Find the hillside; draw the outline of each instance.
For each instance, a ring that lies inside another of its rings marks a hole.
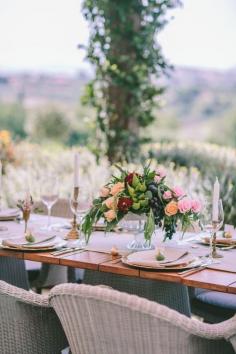
[[[214,134],[215,127],[228,122],[226,118],[236,111],[236,69],[227,71],[216,71],[184,68],[178,67],[172,72],[170,77],[163,80],[166,87],[166,91],[161,101],[161,109],[156,112],[157,120],[152,128],[148,132],[155,140],[179,138],[203,140],[207,139]],[[71,110],[78,102],[84,86],[89,79],[87,72],[80,72],[77,76],[36,74],[12,74],[0,73],[0,102],[13,102],[20,101],[28,109],[37,108],[52,103],[59,107],[61,105]]]

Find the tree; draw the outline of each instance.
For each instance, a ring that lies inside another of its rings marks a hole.
[[[177,5],[178,0],[121,0],[117,1],[107,0],[83,0],[83,12],[90,25],[90,38],[86,56],[95,67],[96,71],[95,79],[88,84],[85,95],[85,102],[89,103],[96,108],[98,125],[106,138],[108,159],[112,162],[126,160],[133,160],[139,155],[140,145],[145,139],[140,138],[140,130],[154,121],[153,109],[158,105],[157,97],[163,93],[163,88],[157,86],[154,80],[167,71],[169,67],[162,54],[161,49],[156,40],[156,36],[166,23],[165,17],[167,10]]]

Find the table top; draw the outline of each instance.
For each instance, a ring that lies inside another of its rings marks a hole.
[[[236,294],[236,250],[225,251],[224,255],[229,261],[226,268],[228,271],[218,270],[216,265],[215,269],[203,269],[191,274],[180,274],[177,272],[165,271],[145,270],[137,268],[132,268],[122,263],[121,256],[113,256],[108,253],[97,252],[93,249],[105,249],[109,250],[114,245],[121,249],[125,250],[126,245],[133,236],[116,233],[111,233],[105,237],[103,232],[96,232],[91,237],[88,247],[94,251],[84,251],[80,253],[64,255],[55,257],[49,252],[31,252],[15,251],[0,249],[0,256],[5,256],[44,263],[62,265],[77,268],[88,269],[128,276],[138,277],[147,279],[168,281],[172,282],[181,283],[188,286],[196,287],[224,292],[232,293]],[[23,225],[14,221],[10,222],[0,222],[0,226],[7,226],[8,232],[0,232],[0,239],[9,238],[15,236],[19,236],[23,234]],[[31,219],[30,226],[36,230],[41,226],[46,223],[46,217],[33,215]],[[202,247],[190,250],[197,254],[206,253],[207,248],[203,245]],[[55,231],[59,235],[63,237],[69,230],[60,231]],[[66,219],[58,218],[53,218],[53,222],[64,222]],[[177,241],[171,241],[168,245],[175,247]],[[155,241],[155,243],[160,243],[161,239]],[[167,242],[163,245],[167,246]]]

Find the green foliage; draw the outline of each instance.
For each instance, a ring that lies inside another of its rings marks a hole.
[[[161,49],[156,40],[156,36],[166,23],[165,15],[167,10],[177,5],[179,1],[169,0],[121,0],[117,1],[105,0],[83,0],[83,12],[90,25],[90,39],[87,51],[87,57],[96,68],[96,78],[87,85],[83,101],[96,108],[98,125],[105,136],[107,145],[106,151],[111,162],[126,160],[134,160],[138,157],[140,144],[147,141],[140,134],[140,128],[146,127],[154,121],[153,109],[158,106],[157,97],[163,93],[163,88],[153,83],[153,77],[158,78],[162,73],[167,71],[169,67],[161,53]]]
[[[51,108],[44,111],[39,112],[35,119],[33,130],[32,134],[35,141],[42,141],[53,140],[57,142],[64,143],[68,140],[70,131],[70,125],[67,119],[63,113],[53,108]]]
[[[0,105],[0,129],[2,130],[6,130],[10,131],[13,138],[16,139],[24,139],[26,136],[25,126],[26,122],[26,113],[23,106],[20,104],[16,103],[12,104],[2,103]]]
[[[204,189],[205,197],[211,197],[213,184],[217,175],[221,185],[221,197],[223,201],[225,216],[225,223],[236,225],[236,178],[235,180],[236,172],[236,151],[233,149],[225,148],[215,145],[199,143],[171,143],[167,144],[156,144],[149,152],[149,156],[161,163],[167,164],[174,163],[176,170],[184,166],[190,171],[193,166],[200,171],[201,177],[201,181],[199,182]],[[196,190],[199,188],[196,185]]]

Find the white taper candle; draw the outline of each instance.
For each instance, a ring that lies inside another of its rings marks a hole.
[[[213,193],[212,210],[212,217],[213,221],[218,221],[219,217],[219,206],[220,190],[220,186],[217,176],[214,184]]]
[[[74,157],[74,187],[79,187],[79,153],[76,153]]]

